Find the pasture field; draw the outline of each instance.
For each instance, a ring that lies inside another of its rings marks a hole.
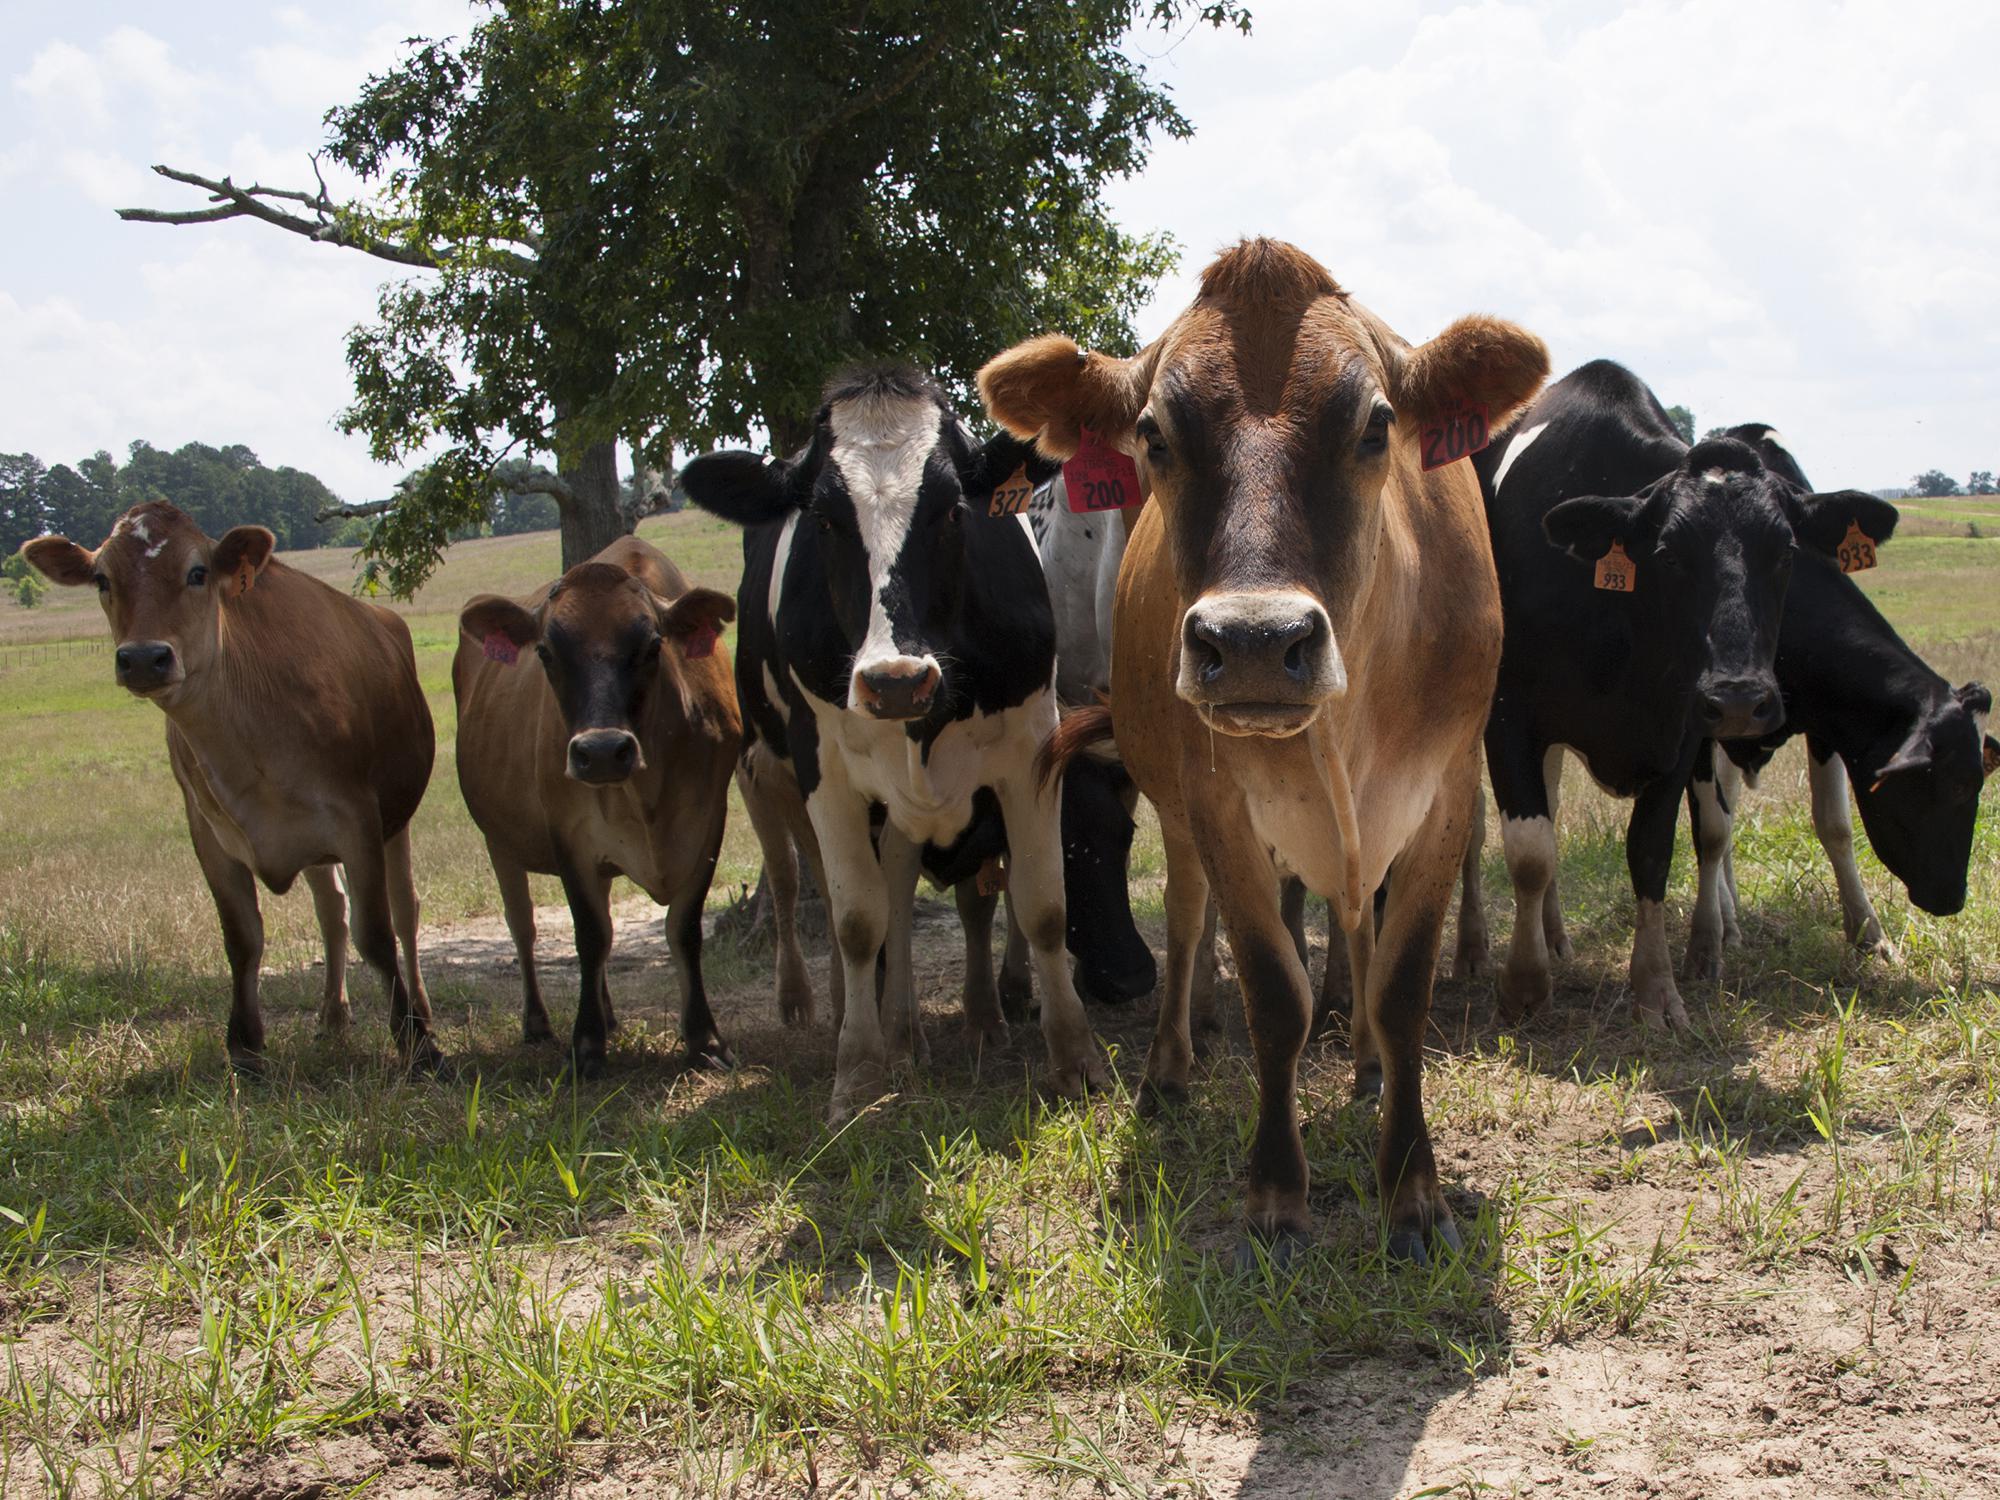
[[[1240,1020],[1214,1046],[1184,1114],[1140,1121],[1129,1097],[1150,1035],[1151,1003],[1093,1014],[1121,1081],[1081,1107],[1037,1102],[1040,1037],[1021,1027],[999,1055],[967,1056],[954,1022],[961,942],[943,903],[926,902],[917,936],[933,1063],[837,1135],[823,1127],[832,1039],[777,1025],[768,954],[748,939],[709,943],[713,1003],[744,1066],[726,1078],[679,1071],[665,948],[644,898],[621,900],[612,1077],[572,1089],[553,1051],[518,1044],[518,990],[489,872],[452,774],[448,669],[458,604],[476,591],[523,592],[555,571],[554,537],[466,543],[409,611],[441,745],[415,838],[431,993],[457,1080],[401,1077],[370,975],[351,968],[357,1025],[344,1043],[316,1039],[317,937],[304,891],[266,900],[271,1081],[239,1084],[223,1063],[226,969],[151,706],[123,700],[95,602],[75,590],[34,612],[0,608],[0,1494],[269,1497],[485,1495],[1456,1496],[1968,1496],[2000,1493],[2000,828],[2000,791],[1987,790],[1965,913],[1929,918],[1863,855],[1896,962],[1847,950],[1830,873],[1809,828],[1801,751],[1781,755],[1737,824],[1745,935],[1720,984],[1685,981],[1693,1037],[1639,1033],[1622,996],[1630,916],[1619,808],[1569,772],[1560,877],[1577,950],[1544,1017],[1501,1031],[1487,981],[1440,981],[1427,1060],[1428,1113],[1467,1254],[1423,1270],[1386,1264],[1375,1227],[1372,1106],[1350,1103],[1351,1066],[1334,1044],[1315,1046],[1300,1079],[1319,1243],[1282,1273],[1233,1269],[1252,1085]],[[1861,582],[1949,677],[2000,680],[2000,538],[1904,537]],[[736,534],[681,515],[642,528],[703,583],[734,587]],[[559,1028],[575,993],[564,913],[545,912],[541,954]],[[1142,825],[1134,897],[1149,937],[1162,939],[1158,836]],[[755,847],[737,810],[712,908],[755,876]],[[1495,836],[1484,871],[1497,951],[1512,922]],[[1678,954],[1694,883],[1684,834],[1670,899]],[[340,580],[346,560],[319,552],[302,564]]]

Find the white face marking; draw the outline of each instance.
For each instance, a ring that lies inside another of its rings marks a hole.
[[[1549,426],[1549,422],[1542,422],[1517,434],[1511,440],[1493,479],[1493,490],[1497,494],[1507,474],[1515,462]]]
[[[870,580],[870,611],[864,640],[855,655],[855,672],[904,663],[912,675],[926,667],[936,669],[934,658],[909,659],[895,644],[883,597],[894,564],[912,524],[924,468],[938,437],[939,409],[925,397],[859,398],[835,404],[829,416],[834,437],[831,461],[841,475],[854,510]]]
[[[1788,445],[1778,431],[1772,428],[1768,428],[1764,431],[1762,440],[1776,447],[1788,449]]]
[[[1715,467],[1705,472],[1702,477],[1704,483],[1711,486],[1722,486],[1726,481],[1726,471],[1719,467]]]
[[[774,623],[778,618],[783,582],[800,513],[795,510],[787,516],[776,545],[767,599],[767,618]]]
[[[139,541],[144,549],[144,557],[148,560],[155,559],[164,549],[169,539],[164,535],[155,542],[143,517],[127,517],[122,519],[114,529],[114,533],[129,530]]]

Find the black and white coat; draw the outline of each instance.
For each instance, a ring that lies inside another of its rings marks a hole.
[[[1037,786],[1034,758],[1057,722],[1054,626],[1046,583],[1025,518],[988,516],[982,499],[1026,458],[1027,445],[1005,436],[979,445],[930,379],[904,367],[844,376],[829,389],[809,448],[793,461],[731,451],[694,460],[680,478],[693,503],[748,528],[739,610],[738,684],[748,735],[789,774],[818,848],[844,986],[831,1116],[837,1123],[881,1095],[890,1063],[916,1060],[923,1044],[914,1001],[910,948],[914,885],[921,869],[946,884],[969,877],[1004,838],[1013,909],[1027,938],[1039,989],[1052,1088],[1068,1095],[1104,1081],[1103,1065],[1064,960],[1065,907],[1057,788]],[[883,966],[879,1008],[873,1003],[878,955]]]
[[[1910,649],[1859,588],[1830,559],[1814,554],[1801,558],[1788,591],[1775,664],[1786,713],[1783,724],[1761,739],[1732,741],[1700,755],[1687,797],[1701,877],[1684,970],[1691,977],[1717,977],[1723,945],[1741,940],[1731,849],[1734,818],[1746,772],[1752,781],[1781,744],[1798,733],[1806,735],[1813,824],[1833,869],[1846,936],[1864,950],[1891,951],[1855,861],[1849,782],[1877,857],[1902,880],[1915,906],[1945,916],[1962,909],[1980,792],[1989,766],[2000,759],[2000,743],[1983,733],[1992,695],[1976,681],[1953,687]],[[1756,450],[1768,470],[1805,492],[1811,485],[1777,432],[1766,424],[1743,424],[1726,434]]]

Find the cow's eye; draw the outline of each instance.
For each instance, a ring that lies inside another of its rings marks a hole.
[[[815,511],[813,513],[816,524],[822,533],[830,533],[832,529],[831,517],[825,511]]]
[[[1149,416],[1140,420],[1135,429],[1137,435],[1144,444],[1148,461],[1156,465],[1165,462],[1170,456],[1162,431],[1156,422]]]
[[[110,586],[108,576],[100,571],[93,575],[93,580],[99,594],[105,594],[109,592]]]
[[[553,666],[554,662],[553,652],[545,641],[538,641],[535,646],[536,654],[545,666]]]
[[[650,666],[658,660],[661,654],[663,643],[660,637],[654,636],[641,647],[639,654],[639,660],[644,665]]]
[[[945,518],[952,528],[956,529],[962,527],[967,513],[967,506],[961,502],[952,506],[946,513]]]
[[[1360,452],[1365,456],[1376,456],[1386,451],[1389,427],[1394,420],[1394,411],[1385,404],[1378,403],[1372,410],[1358,445]]]
[[[208,577],[208,571],[205,565],[195,564],[190,569],[186,578],[186,585],[191,588],[204,586]]]

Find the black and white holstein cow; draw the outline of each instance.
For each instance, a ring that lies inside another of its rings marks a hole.
[[[890,1062],[915,1061],[923,1044],[914,1001],[910,946],[914,887],[921,866],[943,883],[958,883],[984,855],[995,828],[1004,828],[1011,898],[1032,952],[1053,1091],[1073,1096],[1107,1077],[1064,959],[1065,911],[1057,792],[1037,786],[1034,757],[1057,723],[1054,629],[1048,594],[1029,529],[1020,516],[993,517],[966,497],[986,494],[1025,460],[1028,444],[1008,437],[978,445],[933,381],[907,366],[854,371],[829,387],[808,450],[794,461],[730,451],[693,460],[680,478],[693,503],[749,529],[740,605],[739,682],[762,690],[743,702],[747,733],[790,774],[816,842],[844,982],[831,1117],[837,1124],[881,1095]]]
[[[1856,865],[1848,790],[1850,777],[1872,847],[1887,868],[1903,880],[1914,905],[1935,915],[1955,915],[1966,902],[1968,864],[1982,782],[2000,762],[2000,741],[1982,733],[1992,694],[1977,682],[1954,687],[1913,653],[1840,565],[1814,551],[1800,556],[1786,599],[1775,664],[1786,716],[1776,729],[1756,740],[1730,741],[1699,757],[1688,797],[1701,878],[1683,973],[1691,977],[1718,977],[1723,946],[1741,941],[1731,849],[1734,813],[1745,774],[1752,783],[1780,745],[1798,733],[1806,736],[1813,823],[1832,865],[1848,939],[1863,950],[1890,951]],[[1805,492],[1812,486],[1774,429],[1764,424],[1744,424],[1725,434],[1756,449],[1766,469]]]
[[[1485,745],[1517,907],[1511,949],[1497,979],[1501,1018],[1518,1020],[1545,1003],[1551,992],[1549,950],[1569,951],[1555,897],[1557,792],[1563,750],[1574,752],[1604,789],[1633,800],[1626,853],[1637,904],[1630,981],[1640,1019],[1684,1027],[1687,1019],[1668,954],[1663,907],[1680,801],[1705,740],[1761,738],[1785,720],[1774,660],[1794,555],[1809,548],[1831,558],[1854,523],[1868,536],[1886,536],[1896,514],[1886,503],[1856,491],[1809,495],[1767,471],[1754,450],[1732,439],[1685,444],[1648,386],[1616,363],[1595,360],[1553,385],[1475,460],[1488,513],[1505,617],[1505,644]]]

